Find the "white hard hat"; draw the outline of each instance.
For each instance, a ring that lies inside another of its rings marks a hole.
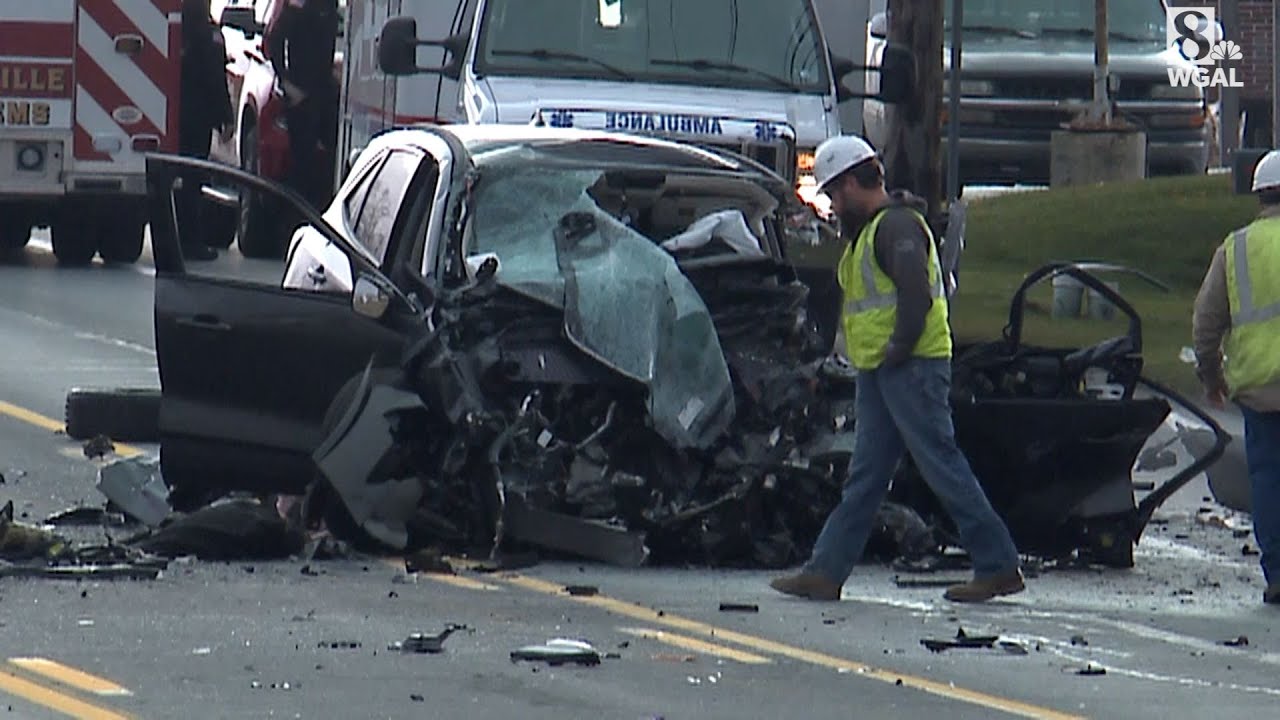
[[[1254,171],[1252,187],[1253,192],[1275,189],[1280,185],[1280,150],[1271,150],[1257,164]]]
[[[828,139],[818,146],[815,154],[814,177],[820,192],[830,181],[849,169],[876,156],[876,151],[867,141],[857,135],[847,135]]]

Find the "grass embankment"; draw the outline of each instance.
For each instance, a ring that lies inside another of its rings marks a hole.
[[[1171,287],[1167,294],[1131,274],[1098,274],[1106,281],[1120,281],[1120,291],[1142,316],[1146,376],[1199,397],[1193,368],[1179,360],[1180,349],[1191,344],[1191,316],[1195,296],[1213,252],[1229,232],[1248,223],[1258,212],[1254,196],[1231,194],[1229,175],[1158,178],[1139,182],[1055,189],[999,196],[970,203],[966,250],[961,264],[960,289],[952,304],[953,327],[959,341],[996,339],[1007,322],[1011,296],[1027,273],[1050,261],[1105,261],[1140,269]],[[1052,287],[1044,280],[1029,292],[1024,324],[1025,341],[1047,347],[1078,347],[1126,332],[1126,321],[1120,316],[1113,320],[1073,319],[1051,318]]]

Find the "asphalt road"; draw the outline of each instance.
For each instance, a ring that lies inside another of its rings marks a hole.
[[[394,559],[364,558],[316,563],[174,563],[155,581],[0,580],[0,710],[16,717],[143,718],[229,717],[706,718],[846,717],[1063,718],[1269,717],[1280,704],[1280,639],[1274,631],[1277,610],[1262,606],[1256,560],[1240,552],[1251,541],[1219,526],[1243,521],[1202,500],[1204,484],[1193,484],[1168,503],[1139,545],[1135,570],[1054,570],[1029,578],[1028,592],[980,607],[943,602],[940,588],[899,587],[892,569],[860,566],[839,603],[814,604],[782,597],[767,589],[770,573],[664,569],[625,571],[591,564],[549,563],[508,574],[406,575]],[[75,386],[157,386],[151,327],[151,278],[146,265],[59,270],[44,248],[32,247],[0,268],[0,474],[0,501],[13,500],[19,515],[32,522],[77,503],[101,504],[93,485],[98,464],[58,431],[65,392]],[[511,663],[512,649],[560,637],[586,640],[608,656],[595,668]],[[387,645],[417,631],[435,633],[451,622],[469,626],[448,639],[441,655],[391,652]],[[953,638],[959,629],[1012,642],[1011,649],[927,651],[922,638]],[[755,603],[759,612],[720,612],[720,602]],[[566,584],[595,585],[597,596],[569,596]],[[79,539],[101,540],[100,531],[80,531]],[[1079,674],[1088,664],[1106,674]],[[1222,644],[1243,635],[1247,646]],[[120,452],[155,452],[146,446]]]

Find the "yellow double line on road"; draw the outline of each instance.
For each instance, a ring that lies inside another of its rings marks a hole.
[[[30,425],[56,433],[65,432],[65,427],[63,423],[56,420],[6,401],[0,400],[0,413]],[[125,444],[115,443],[115,451],[117,455],[126,458],[138,456],[145,453],[141,449]]]
[[[79,720],[128,720],[128,716],[81,699],[73,695],[39,683],[15,673],[0,669],[0,690],[11,695]],[[74,689],[101,697],[116,697],[132,695],[127,689],[113,682],[52,660],[35,657],[15,657],[8,660],[9,664],[26,672],[46,678]]]

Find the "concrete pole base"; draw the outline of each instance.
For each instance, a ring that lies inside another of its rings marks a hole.
[[[1146,175],[1146,133],[1130,130],[1084,131],[1060,130],[1051,134],[1050,187],[1081,185],[1143,179]]]

